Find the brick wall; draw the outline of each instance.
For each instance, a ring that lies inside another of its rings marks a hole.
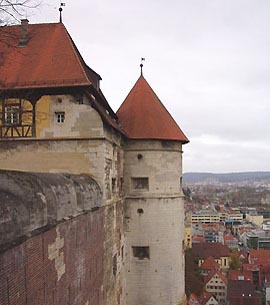
[[[105,235],[104,228],[104,208],[99,209],[66,221],[49,230],[29,239],[17,246],[5,252],[0,255],[0,305],[98,305],[103,304],[103,295],[102,286],[104,273],[103,268],[104,242]]]

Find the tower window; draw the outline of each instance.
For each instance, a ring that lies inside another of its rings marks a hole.
[[[55,112],[56,120],[56,122],[60,124],[63,123],[64,123],[65,119],[65,112]]]
[[[134,257],[140,260],[146,259],[150,259],[150,251],[149,246],[141,246],[143,247],[137,246],[132,246],[132,250],[133,254]]]
[[[124,189],[124,179],[122,176],[120,179],[120,192],[122,193]]]
[[[116,253],[113,257],[113,275],[116,276],[117,272],[117,258]]]
[[[116,178],[112,178],[112,192],[115,193],[116,189]]]
[[[138,190],[148,190],[149,188],[149,182],[148,178],[144,177],[140,177],[136,178],[132,178],[132,183],[133,189]]]

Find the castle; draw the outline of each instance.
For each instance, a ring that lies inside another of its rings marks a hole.
[[[182,147],[188,140],[151,88],[142,74],[116,113],[112,110],[100,88],[101,77],[85,63],[76,46],[62,23],[42,24],[29,24],[28,20],[22,20],[21,25],[1,27],[0,36],[0,201],[0,305],[114,305],[174,305],[184,303],[184,254],[183,250],[184,230],[183,225],[184,219],[182,185]]]

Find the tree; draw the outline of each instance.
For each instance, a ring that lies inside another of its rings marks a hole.
[[[12,23],[16,23],[19,19],[24,18],[34,9],[35,9],[41,4],[41,0],[0,0],[0,25],[4,25]]]
[[[196,295],[200,295],[203,291],[203,279],[201,275],[200,274],[199,268],[197,262],[196,262],[191,249],[188,249],[185,253],[185,292],[188,297],[191,293],[195,293]]]
[[[240,269],[241,265],[240,260],[240,253],[236,250],[234,250],[231,254],[230,269],[231,269],[235,270]]]

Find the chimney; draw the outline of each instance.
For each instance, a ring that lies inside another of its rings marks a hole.
[[[29,39],[28,30],[28,26],[29,20],[27,19],[22,19],[21,22],[21,33],[19,46],[21,46],[22,47],[27,45]]]

